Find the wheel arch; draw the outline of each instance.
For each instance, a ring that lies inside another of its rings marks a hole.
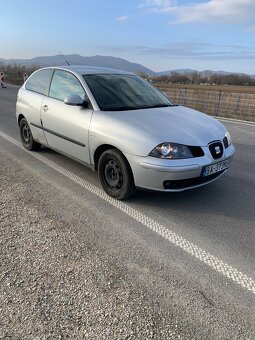
[[[105,152],[107,150],[112,149],[116,149],[120,151],[121,153],[121,151],[114,146],[110,144],[103,144],[99,146],[98,146],[94,153],[93,160],[94,158],[94,168],[96,172],[98,169],[98,165],[99,159],[103,152]]]
[[[126,160],[127,161],[132,172],[133,173],[131,166],[128,160],[120,149],[113,145],[109,144],[103,144],[99,146],[98,146],[94,153],[93,160],[94,158],[94,170],[97,171],[98,171],[98,164],[100,156],[107,150],[114,149],[120,152]]]
[[[136,190],[133,171],[129,162],[127,158],[120,149],[114,146],[107,144],[98,149],[97,157],[98,157],[97,163],[95,164],[95,168],[97,169],[100,181],[103,188],[107,194],[117,199],[122,200],[130,197],[134,195]]]
[[[25,120],[25,116],[23,114],[19,114],[18,117],[18,125],[19,125],[21,120],[24,118]]]

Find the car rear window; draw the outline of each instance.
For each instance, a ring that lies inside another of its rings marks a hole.
[[[44,95],[47,94],[53,71],[52,69],[46,69],[44,70],[40,70],[31,75],[27,81],[25,87],[28,90],[39,93]]]

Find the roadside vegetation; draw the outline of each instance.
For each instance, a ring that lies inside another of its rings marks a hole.
[[[31,65],[27,66],[23,65],[6,65],[0,64],[0,71],[3,71],[5,75],[5,79],[7,83],[17,85],[22,85],[24,80],[24,75],[26,72],[28,76],[29,75],[33,73],[36,70],[40,68],[38,65]]]
[[[149,78],[144,75],[141,75],[156,86],[174,102],[181,105],[204,112],[210,115],[231,118],[255,121],[255,78],[249,77],[248,75],[228,74],[215,74],[209,73],[204,75],[196,72],[185,75],[174,73],[168,76]]]
[[[213,90],[209,87],[195,85],[183,87],[157,83],[155,85],[168,97],[175,103],[181,105],[192,108],[210,115],[215,116],[245,120],[255,121],[255,87],[249,87],[254,90],[251,91],[247,91],[248,86],[243,88],[240,86],[232,86],[221,88],[220,86],[216,86]]]
[[[203,84],[199,85],[193,84],[174,84],[158,82],[156,82],[152,85],[159,87],[162,91],[166,90],[170,88],[175,89],[183,89],[203,91],[211,91],[218,92],[220,91],[230,93],[238,93],[255,94],[255,86],[235,85],[212,85],[208,84],[208,85]]]
[[[168,75],[164,75],[150,78],[152,82],[157,83],[175,84],[182,85],[202,85],[215,86],[219,85],[219,86],[223,85],[224,86],[228,85],[237,86],[255,86],[255,78],[245,74],[228,74],[214,73],[211,71],[205,71],[203,72],[194,72],[185,74],[174,72]],[[143,77],[147,77],[143,74],[139,74]]]

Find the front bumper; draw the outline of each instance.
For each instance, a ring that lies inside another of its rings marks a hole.
[[[148,157],[143,157],[127,154],[125,155],[128,160],[133,172],[134,179],[136,187],[152,190],[161,191],[181,191],[205,185],[221,177],[227,170],[224,170],[211,176],[203,177],[201,175],[203,167],[232,158],[235,152],[234,146],[230,145],[226,150],[225,148],[222,157],[216,160],[212,156],[208,147],[203,147],[204,156],[177,160],[169,160],[156,158],[147,156]]]

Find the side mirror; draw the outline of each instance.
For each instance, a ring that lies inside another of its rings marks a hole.
[[[89,102],[87,100],[83,100],[79,95],[71,95],[69,96],[64,99],[64,103],[67,105],[76,106],[82,106],[86,108],[89,106]]]

